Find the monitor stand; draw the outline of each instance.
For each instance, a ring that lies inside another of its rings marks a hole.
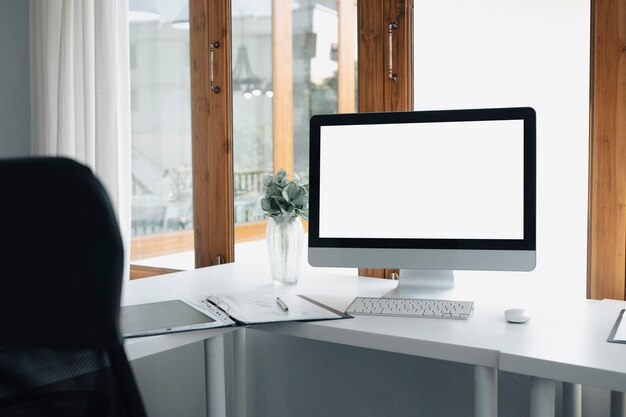
[[[400,269],[400,277],[397,287],[383,295],[384,298],[411,298],[434,299],[453,299],[451,295],[455,285],[454,274],[452,270],[436,270],[414,269]]]

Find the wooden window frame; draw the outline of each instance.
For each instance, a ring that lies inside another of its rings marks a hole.
[[[359,0],[357,4],[358,26],[358,106],[360,112],[376,112],[409,111],[413,109],[413,2],[409,0]],[[392,57],[394,72],[399,76],[395,82],[389,78],[388,68],[389,45],[388,40],[388,27],[393,21],[399,25],[393,34]],[[391,278],[393,273],[400,272],[396,269],[359,268],[359,275],[382,278]],[[381,165],[390,162],[380,160]]]
[[[194,239],[195,267],[199,268],[234,261],[233,192],[232,121],[230,0],[189,0],[190,33],[192,150]],[[214,42],[219,42],[219,47],[214,50],[213,70],[215,86],[219,86],[219,94],[212,90],[210,76],[211,72],[209,55],[210,45]],[[149,276],[145,267],[131,265],[131,279]],[[174,238],[169,233],[153,239],[153,245]],[[136,248],[140,241],[134,238],[133,243]]]
[[[233,154],[232,123],[231,32],[230,0],[190,0],[189,5],[190,31],[192,148],[194,239],[195,268],[200,268],[234,261]],[[131,279],[148,276],[145,267],[131,266]],[[212,51],[214,60],[210,61],[210,47],[215,41],[220,45]],[[211,88],[211,72],[214,76],[214,85],[220,88],[218,92]],[[169,233],[155,239],[168,240],[173,238]],[[155,272],[163,268],[155,268]]]
[[[195,267],[200,268],[234,261],[233,154],[232,114],[231,25],[230,0],[190,0],[191,83],[192,113],[192,151]],[[216,41],[220,46],[213,51],[212,69],[209,55],[210,47]],[[211,89],[211,74],[214,74],[214,85],[219,88],[219,93]]]
[[[139,265],[131,265],[131,279],[140,279],[155,276],[168,274],[176,272],[180,272],[180,270],[167,268],[155,267]]]
[[[622,300],[626,299],[626,0],[591,0],[591,52],[589,181],[587,297],[595,299],[609,298]]]

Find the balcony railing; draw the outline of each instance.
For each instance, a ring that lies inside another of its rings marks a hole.
[[[270,172],[254,171],[252,172],[242,172],[234,174],[234,193],[235,197],[234,208],[234,216],[236,224],[253,222],[263,220],[265,216],[260,206],[260,202],[263,192],[263,187],[262,180],[263,176],[270,174]]]
[[[173,200],[151,194],[133,195],[132,236],[141,236],[183,231],[192,229],[192,197],[191,190],[178,191],[175,195],[179,196]],[[263,220],[265,217],[260,207],[260,199],[263,192],[262,178],[270,172],[252,171],[235,173],[233,186],[235,198],[234,207],[235,224],[255,222]],[[134,189],[137,189],[137,184],[133,184]]]

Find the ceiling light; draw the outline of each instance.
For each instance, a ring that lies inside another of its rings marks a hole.
[[[156,21],[160,19],[160,15],[155,4],[153,0],[129,0],[129,5],[128,18],[130,22],[138,23],[139,22],[147,22]]]
[[[183,30],[189,30],[190,26],[189,17],[189,4],[186,0],[184,5],[171,24],[172,28]]]

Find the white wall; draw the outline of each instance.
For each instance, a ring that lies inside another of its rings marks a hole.
[[[29,38],[29,2],[24,0],[3,0],[0,4],[0,159],[4,158],[30,155],[31,151],[30,113]]]
[[[589,100],[590,0],[415,0],[414,77],[415,109],[436,109],[532,106],[537,113],[537,268],[527,275],[530,285],[542,287],[547,295],[552,288],[561,296],[584,298],[586,290],[587,210]],[[500,276],[506,279],[507,274],[496,273]],[[458,275],[475,273],[459,272]]]

